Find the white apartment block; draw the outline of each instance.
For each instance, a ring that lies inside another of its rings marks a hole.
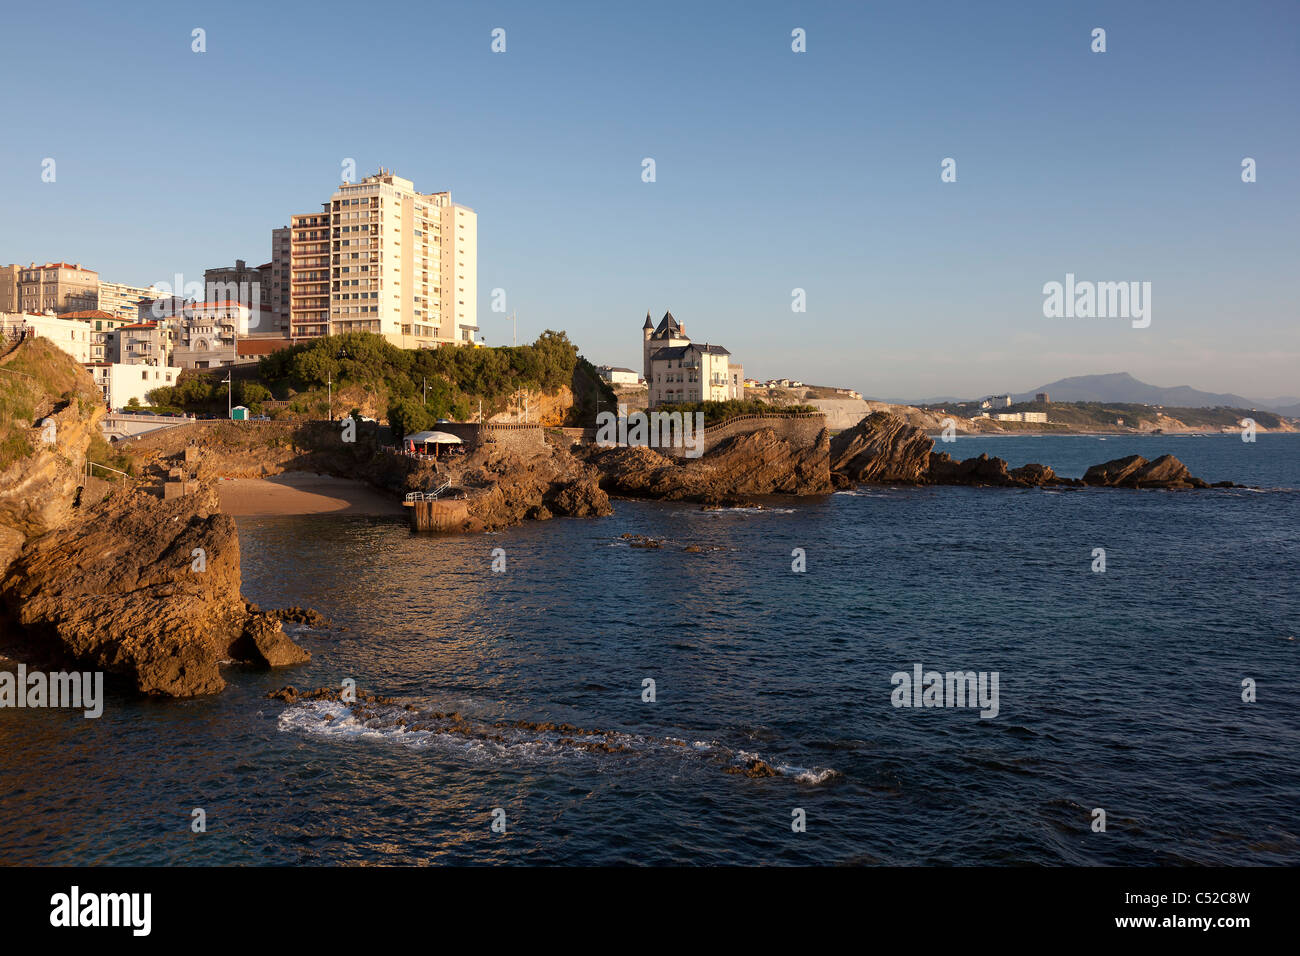
[[[477,217],[472,209],[453,203],[449,192],[418,194],[411,182],[382,169],[376,175],[340,186],[324,209],[326,231],[322,237],[316,213],[293,217],[291,228],[290,323],[294,337],[360,331],[376,332],[401,348],[434,347],[443,343],[471,344],[477,335]]]
[[[127,407],[133,398],[142,406],[149,405],[148,393],[154,389],[175,385],[182,369],[169,366],[135,365],[116,363],[86,363],[85,367],[92,376],[100,389],[106,404],[110,409],[116,411]]]
[[[143,301],[150,301],[158,297],[160,291],[151,287],[139,287],[116,283],[109,283],[101,281],[99,285],[97,310],[109,313],[129,322],[136,322],[139,314],[139,304]]]

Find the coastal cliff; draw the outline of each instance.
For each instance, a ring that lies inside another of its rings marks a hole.
[[[276,617],[249,605],[240,596],[240,547],[233,519],[219,512],[214,487],[206,484],[195,494],[163,501],[143,489],[110,497],[58,528],[30,541],[0,579],[0,599],[23,629],[29,649],[123,677],[139,693],[177,697],[214,693],[226,686],[219,665],[229,659],[268,667],[305,662],[311,656],[285,636]]]
[[[0,430],[4,431],[6,456],[0,474],[0,633],[10,654],[27,661],[57,665],[74,664],[104,670],[143,694],[183,697],[216,692],[224,687],[219,665],[230,660],[268,666],[303,662],[310,657],[283,633],[278,617],[247,604],[240,596],[240,550],[233,519],[220,513],[213,485],[200,482],[192,494],[164,500],[158,487],[113,483],[93,504],[84,475],[103,410],[97,387],[73,359],[38,338],[15,346],[0,359]]]

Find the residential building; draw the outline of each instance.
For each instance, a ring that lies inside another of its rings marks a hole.
[[[149,321],[124,325],[117,329],[118,347],[118,361],[124,365],[170,366],[174,339],[173,331],[165,321]]]
[[[1044,403],[1050,403],[1050,397],[1048,392],[1041,392],[1035,394],[1035,402]]]
[[[38,266],[34,262],[19,272],[19,289],[20,311],[27,313],[58,313],[98,309],[99,278],[97,273],[78,264],[69,264],[64,262],[48,263]]]
[[[183,368],[216,368],[233,365],[236,361],[238,339],[249,334],[254,312],[246,305],[237,301],[188,303],[183,309],[179,320],[176,324],[176,343],[172,355],[172,363]]]
[[[330,217],[328,204],[323,204],[323,212],[291,216],[290,273],[290,338],[315,337],[329,334],[330,286]]]
[[[68,318],[63,316],[25,313],[0,314],[0,333],[9,339],[36,336],[43,338],[67,353],[77,362],[84,363],[91,361],[92,351],[92,329],[89,320]]]
[[[477,235],[476,214],[469,208],[453,203],[449,192],[422,194],[415,191],[413,183],[381,168],[378,174],[339,187],[330,200],[331,238],[329,327],[332,335],[352,331],[369,331],[384,335],[390,342],[404,348],[432,347],[444,343],[473,343],[476,330]]]
[[[634,370],[606,365],[598,366],[598,372],[602,379],[611,385],[636,385],[639,380],[639,376]]]
[[[477,333],[477,217],[472,209],[453,202],[449,192],[417,193],[412,182],[381,168],[377,174],[339,187],[324,208],[324,214],[305,214],[291,217],[289,244],[289,325],[292,338],[361,331],[375,332],[401,348],[434,347],[443,343],[474,344]],[[274,270],[276,233],[272,232]]]
[[[160,321],[179,316],[190,301],[182,297],[173,295],[156,298],[139,303],[136,322]]]
[[[134,324],[134,317],[131,321],[104,310],[91,310],[64,314],[61,318],[86,320],[90,327],[90,362],[120,362],[120,330],[124,326]]]
[[[743,398],[744,381],[743,366],[732,361],[728,350],[718,345],[693,343],[671,313],[667,312],[658,326],[654,326],[648,312],[642,328],[644,376],[648,387],[648,406],[739,399]]]
[[[120,410],[130,405],[132,398],[140,405],[149,405],[149,393],[155,389],[175,385],[178,381],[181,369],[169,366],[145,365],[99,362],[84,363],[100,389],[106,404],[111,410]]]
[[[1047,413],[1043,412],[1039,412],[1023,411],[1025,412],[1005,413],[996,413],[992,416],[996,421],[1015,422],[1020,422],[1047,423]]]
[[[108,283],[100,281],[98,289],[97,310],[110,313],[128,322],[139,321],[139,303],[152,300],[158,296],[158,290],[152,287],[139,287],[116,283]]]
[[[10,265],[0,266],[0,314],[21,312],[21,306],[19,294],[19,277],[23,268],[15,263]]]
[[[272,256],[270,262],[262,268],[263,278],[263,301],[270,306],[272,317],[272,331],[277,331],[285,335],[289,335],[291,248],[291,230],[288,226],[272,229]]]
[[[221,267],[204,270],[204,300],[217,302],[234,301],[248,306],[255,314],[261,309],[263,276],[260,267],[249,267],[244,259],[236,260],[234,267]]]

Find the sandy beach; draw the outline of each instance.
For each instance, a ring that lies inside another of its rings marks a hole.
[[[387,495],[362,482],[305,472],[287,472],[280,475],[259,479],[223,479],[217,482],[222,510],[233,516],[266,516],[322,514],[357,515],[403,515],[405,510],[395,495]]]

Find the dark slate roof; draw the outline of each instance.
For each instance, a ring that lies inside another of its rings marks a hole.
[[[670,312],[666,312],[664,316],[656,330],[656,335],[662,335],[669,331],[679,331],[681,328]]]
[[[687,352],[693,351],[699,353],[730,355],[729,350],[717,345],[701,345],[694,343],[687,345],[660,348],[652,352],[650,358],[654,360],[674,360],[683,358]]]
[[[648,311],[643,325],[643,329],[653,329],[654,325],[649,312]]]

